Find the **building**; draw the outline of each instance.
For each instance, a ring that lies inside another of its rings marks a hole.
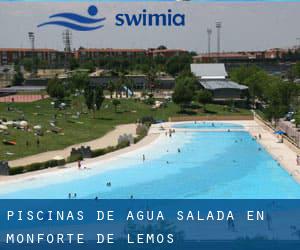
[[[105,48],[79,48],[75,53],[75,59],[76,57],[79,61],[90,60],[96,60],[105,57],[121,57],[132,58],[140,56],[158,57],[158,56],[167,58],[175,56],[183,55],[188,53],[188,51],[179,49],[125,49]]]
[[[4,66],[0,66],[0,88],[10,85],[13,80],[15,73],[14,67],[11,65],[8,65]]]
[[[167,58],[177,56],[184,55],[188,54],[188,51],[180,49],[148,49],[148,54],[153,57],[158,57],[158,56],[162,57],[166,57]]]
[[[298,49],[294,47],[292,48],[273,48],[262,51],[246,51],[232,52],[210,53],[203,53],[193,57],[193,62],[196,63],[210,63],[221,62],[225,63],[242,62],[248,62],[271,61],[283,59],[288,53],[295,53]]]
[[[61,52],[53,49],[41,48],[37,48],[33,50],[29,48],[0,48],[0,65],[9,65],[21,60],[25,58],[33,58],[33,56],[39,60],[42,61],[46,62],[50,65],[56,64],[59,61],[63,58],[65,52]]]
[[[130,82],[130,87],[133,87],[135,90],[140,89],[145,89],[147,86],[148,81],[147,76],[143,74],[138,75],[134,75],[130,74],[132,75],[126,75],[127,81]],[[95,77],[90,77],[92,83],[98,85],[102,86],[106,88],[110,82],[114,83],[120,80],[119,77],[115,76],[93,76]],[[165,76],[159,76],[161,77],[157,77],[156,82],[158,86],[156,86],[160,89],[171,89],[173,88],[175,84],[175,80],[173,77]]]
[[[225,68],[224,64],[191,64],[191,71],[198,79],[200,87],[209,91],[212,93],[214,101],[222,102],[230,100],[239,101],[245,101],[248,87],[237,83],[232,81],[228,79],[228,75]]]
[[[195,63],[199,63],[228,62],[243,62],[247,61],[260,60],[264,58],[265,56],[264,52],[260,51],[252,51],[248,52],[232,52],[212,53],[204,53],[193,57],[193,62]]]
[[[146,56],[147,54],[147,50],[143,49],[124,49],[104,48],[79,48],[79,49],[75,51],[75,58],[79,60],[79,61],[83,61],[89,59],[98,59],[102,57],[129,57],[129,58],[133,57],[142,56]]]

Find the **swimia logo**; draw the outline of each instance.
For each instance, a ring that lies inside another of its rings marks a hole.
[[[62,26],[71,29],[79,31],[90,31],[102,28],[105,25],[97,25],[104,21],[107,18],[91,18],[98,14],[98,10],[96,6],[92,5],[90,6],[89,6],[87,11],[89,16],[85,16],[70,12],[59,13],[49,16],[50,19],[56,18],[60,18],[63,20],[57,20],[45,22],[37,26],[38,28],[41,27],[51,25]]]
[[[133,15],[123,13],[117,14],[115,18],[116,20],[115,25],[118,26],[185,26],[185,15],[183,14],[177,13],[173,14],[172,10],[168,9],[167,13],[149,13],[146,9],[142,9],[142,13],[136,14],[131,14]]]
[[[114,24],[119,27],[129,26],[131,27],[136,26],[134,27],[144,26],[142,27],[165,26],[185,26],[185,14],[181,13],[173,13],[171,9],[169,9],[164,13],[151,13],[144,9],[140,13],[134,14],[123,13],[119,13],[115,15],[115,20]],[[85,16],[70,12],[66,12],[54,14],[49,17],[50,21],[39,24],[37,27],[42,27],[51,25],[60,26],[79,31],[91,31],[99,29],[105,26],[101,23],[107,19],[105,18],[94,18],[98,14],[98,10],[96,6],[92,5],[88,7],[87,12],[89,16]],[[57,18],[54,20],[52,19]]]

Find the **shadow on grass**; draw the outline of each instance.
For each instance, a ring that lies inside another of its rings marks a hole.
[[[97,120],[101,120],[110,121],[115,120],[113,118],[101,117],[96,117],[91,119]]]
[[[205,114],[217,114],[217,112],[216,111],[206,110],[202,112]]]
[[[178,114],[191,115],[195,115],[198,113],[196,111],[188,110],[181,110],[177,112]]]

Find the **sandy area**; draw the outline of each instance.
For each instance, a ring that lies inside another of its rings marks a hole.
[[[136,137],[136,124],[126,124],[117,126],[114,130],[109,132],[102,137],[91,141],[78,144],[70,146],[62,150],[49,151],[31,156],[26,157],[15,160],[9,162],[10,167],[19,166],[30,164],[36,162],[42,162],[53,159],[54,157],[59,156],[65,158],[69,157],[72,148],[78,148],[82,146],[89,146],[93,149],[104,148],[109,146],[113,146],[117,145],[118,139],[120,135],[127,134],[131,134]]]
[[[258,120],[255,120],[249,121],[215,121],[218,122],[241,124],[253,137],[261,135],[261,139],[257,139],[258,143],[259,143],[281,164],[277,167],[283,167],[294,179],[300,183],[300,166],[297,166],[296,161],[296,157],[300,150],[290,144],[286,141],[283,143],[278,143],[278,139],[271,129]],[[162,124],[153,125],[150,130],[148,136],[146,137],[138,143],[126,148],[95,158],[85,160],[84,163],[90,163],[102,161],[108,161],[115,158],[117,156],[140,148],[148,145],[159,137],[160,134],[163,134],[175,123],[169,122],[163,124],[164,130],[161,129]],[[15,176],[2,176],[0,178],[2,185],[6,181],[16,181],[24,180],[36,177],[41,174],[47,174],[48,172],[54,174],[61,170],[76,167],[76,162],[63,167],[59,167]],[[112,141],[117,139],[117,131],[115,130],[105,136],[93,142],[95,146],[101,144],[103,147],[104,143],[112,143]],[[132,129],[131,125],[123,125],[126,133],[129,133],[129,129]],[[184,130],[176,128],[177,131]]]

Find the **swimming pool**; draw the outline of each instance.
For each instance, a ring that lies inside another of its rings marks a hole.
[[[196,129],[243,129],[243,126],[239,124],[230,123],[218,122],[213,122],[207,121],[203,122],[195,121],[196,122],[180,123],[176,124],[171,127],[175,128],[179,128]]]
[[[220,132],[214,131],[207,132],[181,131],[177,130],[171,137],[162,133],[155,141],[144,147],[118,156],[111,160],[100,161],[89,164],[83,163],[89,170],[79,170],[75,168],[69,168],[48,174],[42,174],[34,178],[1,186],[0,191],[0,198],[68,198],[69,193],[76,193],[78,198],[128,198],[132,197],[137,198],[183,198],[187,199],[210,198],[300,198],[300,185],[293,180],[288,174],[264,149],[260,150],[261,146],[245,131]],[[190,122],[180,127],[182,128],[192,126]],[[145,154],[146,161],[141,160]],[[111,183],[110,187],[106,186],[107,182]]]

